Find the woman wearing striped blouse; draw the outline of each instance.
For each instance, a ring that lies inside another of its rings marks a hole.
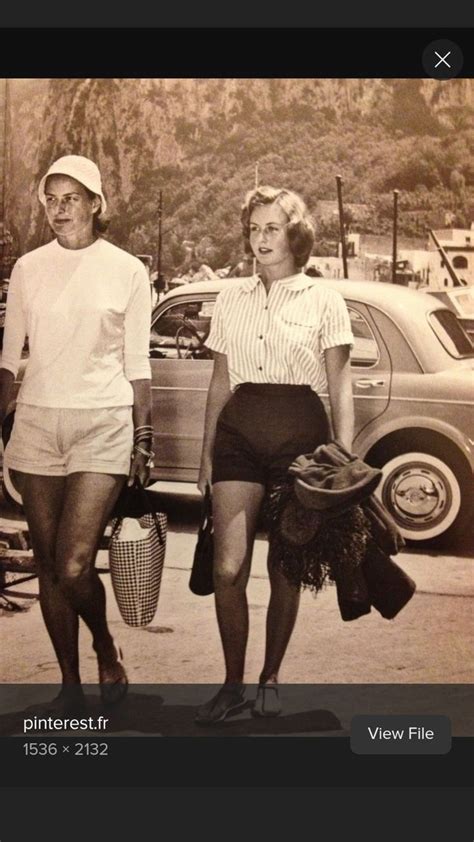
[[[246,251],[254,255],[258,263],[258,274],[229,284],[217,298],[207,345],[213,351],[214,369],[207,401],[204,438],[198,487],[203,494],[209,484],[212,488],[214,524],[214,578],[216,610],[226,669],[225,682],[217,695],[199,709],[196,721],[205,725],[218,722],[245,705],[244,667],[248,632],[248,610],[246,590],[259,511],[266,492],[286,478],[288,467],[299,454],[310,452],[330,438],[328,420],[319,393],[329,392],[333,436],[351,451],[353,434],[353,404],[349,354],[353,339],[346,305],[341,295],[303,272],[314,242],[314,230],[303,200],[292,191],[263,186],[247,194],[241,217]],[[300,594],[281,572],[269,565],[271,595],[267,615],[265,656],[253,712],[257,716],[276,716],[282,711],[278,691],[278,673],[296,620]]]

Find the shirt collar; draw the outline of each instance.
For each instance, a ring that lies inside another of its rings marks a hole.
[[[318,279],[301,272],[275,282],[276,283],[292,291],[298,291],[313,286],[318,283]],[[250,293],[255,289],[260,281],[260,276],[256,274],[245,279],[244,283],[242,285],[242,291]]]
[[[244,292],[252,292],[256,287],[260,280],[259,275],[254,275],[246,278],[243,282],[241,287]]]

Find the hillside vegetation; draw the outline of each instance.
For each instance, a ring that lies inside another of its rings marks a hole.
[[[428,226],[443,227],[447,210],[452,212],[452,224],[463,228],[472,221],[474,205],[474,80],[460,79],[443,82],[432,80],[264,80],[55,79],[51,80],[17,80],[12,83],[7,208],[11,228],[21,253],[42,243],[49,237],[35,197],[35,184],[50,162],[60,155],[72,152],[91,156],[101,167],[110,204],[110,239],[131,251],[156,255],[158,195],[163,190],[163,270],[169,275],[184,261],[183,241],[212,237],[214,267],[225,265],[241,257],[240,208],[245,192],[253,187],[257,161],[260,182],[287,186],[301,192],[316,217],[319,199],[336,199],[335,174],[343,175],[345,201],[365,205],[363,212],[352,214],[352,228],[366,233],[384,233],[391,229],[392,189],[399,189],[400,233],[409,236],[425,236]],[[334,234],[334,220],[318,219],[318,240]]]

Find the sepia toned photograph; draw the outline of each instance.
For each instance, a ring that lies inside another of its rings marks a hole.
[[[279,685],[391,685],[465,686],[473,681],[474,355],[474,83],[472,79],[111,78],[0,79],[0,163],[1,203],[0,403],[2,434],[0,513],[0,681],[4,686],[45,685],[57,692],[50,709],[65,712],[85,705],[83,685],[97,685],[103,705],[117,710],[135,685],[200,685],[199,704],[189,721],[203,727],[296,715],[308,698],[289,691],[287,707]],[[462,691],[453,704],[462,734],[467,727]],[[327,730],[304,722],[300,731]]]

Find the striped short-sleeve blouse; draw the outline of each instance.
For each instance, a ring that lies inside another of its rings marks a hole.
[[[318,279],[300,273],[273,283],[268,293],[258,275],[233,282],[218,295],[206,344],[210,349],[227,355],[231,390],[243,382],[309,385],[316,393],[327,392],[324,351],[330,347],[354,344],[348,311],[344,299],[339,292],[320,283]]]

